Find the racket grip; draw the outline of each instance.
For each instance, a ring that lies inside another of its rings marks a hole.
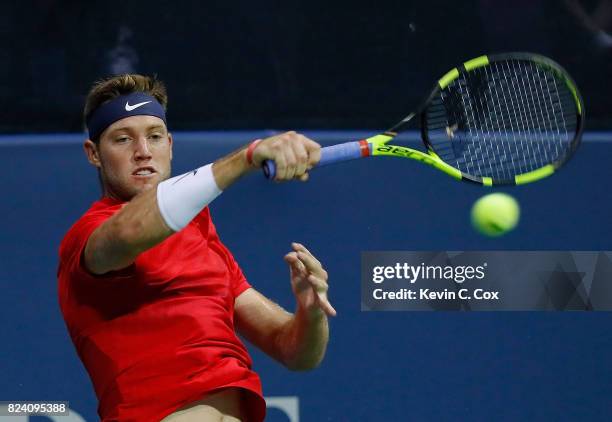
[[[327,147],[321,148],[321,156],[317,166],[321,166],[331,164],[338,162],[356,159],[370,155],[369,146],[366,141],[355,141],[335,145]],[[264,174],[267,179],[274,179],[276,175],[276,166],[273,160],[265,160],[262,166]]]

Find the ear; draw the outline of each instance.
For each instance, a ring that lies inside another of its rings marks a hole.
[[[84,150],[89,162],[96,167],[100,168],[101,164],[99,154],[98,145],[89,139],[87,139],[83,145]]]
[[[170,133],[168,133],[169,144],[170,150],[170,160],[172,160],[173,154],[172,147],[173,149],[173,141],[172,134]]]

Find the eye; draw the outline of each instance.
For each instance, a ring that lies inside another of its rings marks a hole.
[[[163,135],[160,133],[153,133],[149,135],[149,139],[156,141],[163,139]]]
[[[124,143],[130,140],[128,136],[120,136],[114,140],[116,141],[114,142],[119,143]]]

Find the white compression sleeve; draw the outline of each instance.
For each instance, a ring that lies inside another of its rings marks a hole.
[[[157,199],[159,210],[165,222],[173,231],[178,232],[188,224],[204,207],[215,199],[222,192],[217,185],[212,170],[212,163],[195,170],[166,180],[158,184],[157,189]]]

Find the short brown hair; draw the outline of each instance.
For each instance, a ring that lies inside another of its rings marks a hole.
[[[85,126],[87,125],[87,121],[92,114],[96,110],[102,105],[120,96],[130,94],[136,92],[144,92],[154,97],[162,106],[166,111],[168,100],[165,84],[155,77],[144,76],[139,74],[125,74],[111,77],[95,82],[88,94],[86,100],[83,115]],[[99,142],[97,138],[94,142]]]

